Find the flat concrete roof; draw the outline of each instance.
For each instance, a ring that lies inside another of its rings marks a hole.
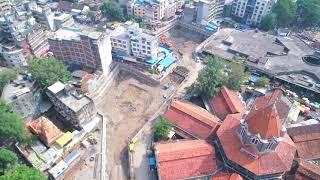
[[[255,32],[254,30],[242,31],[235,29],[227,28],[219,30],[219,31],[211,36],[211,40],[202,48],[202,51],[207,53],[231,60],[239,55],[246,58],[245,64],[251,68],[255,68],[286,81],[303,87],[313,91],[320,92],[320,67],[311,65],[304,62],[301,58],[307,55],[312,55],[316,52],[304,42],[296,36],[282,37],[272,35],[262,32]]]

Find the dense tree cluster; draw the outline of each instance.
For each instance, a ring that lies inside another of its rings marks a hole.
[[[1,72],[0,73],[0,95],[5,85],[10,81],[16,79],[17,75],[17,71],[10,69],[6,69],[8,70],[5,70]]]
[[[201,96],[208,97],[215,96],[219,91],[222,86],[225,85],[230,88],[235,90],[239,89],[246,75],[243,66],[238,64],[228,63],[224,60],[220,58],[216,57],[209,57],[207,61],[204,62],[205,68],[200,72],[196,82],[191,85],[191,86],[187,88],[187,94],[194,96]]]
[[[20,165],[11,172],[9,173],[5,173],[4,175],[0,176],[0,180],[47,180],[48,178],[40,171],[34,168],[31,168],[25,165]]]
[[[21,141],[26,133],[25,130],[22,118],[21,118],[20,114],[17,113],[13,111],[12,107],[4,101],[0,99],[0,136],[2,137],[13,138],[17,140]]]
[[[167,120],[162,117],[160,117],[160,120],[156,123],[155,128],[154,137],[155,141],[166,140],[168,139],[168,136],[170,131],[172,127],[172,126],[171,122]]]
[[[262,29],[268,31],[273,30],[277,27],[287,27],[294,23],[303,27],[312,27],[320,25],[320,0],[296,0],[298,1],[290,0],[278,0],[272,9],[272,13],[264,17],[263,18],[260,25]]]
[[[46,88],[54,83],[59,80],[65,82],[70,80],[71,78],[71,74],[65,67],[63,63],[58,60],[54,58],[50,57],[51,58],[44,58],[32,60],[29,63],[29,70],[32,75],[33,78],[44,88]]]
[[[101,13],[102,11],[103,16],[107,17],[110,21],[123,21],[124,19],[123,9],[114,1],[113,0],[109,0],[105,2],[104,2],[102,6],[100,7]]]

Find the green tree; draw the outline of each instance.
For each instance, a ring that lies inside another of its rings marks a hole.
[[[168,137],[169,133],[172,128],[172,126],[171,122],[167,120],[162,117],[160,117],[160,119],[157,123],[156,122],[154,135],[155,141],[164,140],[168,139]]]
[[[270,81],[269,78],[268,78],[264,76],[260,78],[255,82],[255,84],[256,86],[261,87],[265,87],[270,85]]]
[[[22,165],[17,168],[11,173],[8,173],[2,176],[0,176],[0,180],[47,180],[48,178],[40,171],[34,168],[31,168],[25,165]]]
[[[17,163],[18,159],[15,153],[9,150],[2,148],[0,150],[0,174],[3,174],[7,169],[11,168]]]
[[[0,73],[0,95],[5,85],[10,81],[16,79],[17,75],[17,71],[16,70],[9,69],[5,70],[1,72]]]
[[[235,90],[239,90],[246,76],[245,70],[244,66],[238,64],[232,63],[233,64],[227,65],[231,68],[231,72],[229,73],[228,74],[226,86],[230,88],[231,89]]]
[[[279,27],[285,27],[289,25],[294,19],[296,14],[296,8],[297,10],[296,3],[292,0],[278,0],[276,4],[275,4],[273,8],[273,12],[277,15],[277,22]]]
[[[29,61],[29,70],[31,73],[33,78],[44,88],[46,88],[54,83],[59,80],[65,82],[71,79],[71,75],[69,71],[65,68],[64,64],[58,60],[54,58],[50,57],[51,58],[43,58]]]
[[[297,2],[298,10],[298,14],[300,19],[301,19],[303,26],[308,27],[310,27],[315,26],[320,24],[320,1],[318,0],[298,0]]]
[[[274,30],[277,24],[277,17],[275,13],[270,13],[272,14],[269,14],[263,17],[260,25],[262,30],[267,31]]]
[[[12,107],[2,100],[0,100],[0,136],[8,137],[9,138],[13,138],[20,141],[22,139],[26,132],[24,126],[23,120],[19,114],[15,112],[13,112]]]
[[[228,78],[227,80],[227,75],[228,74],[224,73],[223,69],[225,65],[224,61],[220,58],[216,57],[209,57],[207,61],[204,62],[205,66],[204,69],[201,70],[197,79],[191,86],[187,88],[187,94],[192,95],[198,96],[201,95],[206,97],[210,97],[216,95],[218,92],[221,86],[227,84]]]
[[[89,10],[90,11],[88,11],[85,13],[86,17],[90,19],[91,21],[95,21],[95,19],[96,17],[94,12]]]
[[[113,0],[109,0],[105,2],[104,2],[100,9],[103,15],[109,19],[109,20],[114,21],[122,21],[124,20],[124,16],[122,8],[114,1]]]

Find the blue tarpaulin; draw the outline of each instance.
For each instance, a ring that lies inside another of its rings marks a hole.
[[[251,74],[249,79],[251,82],[255,82],[260,79],[260,77],[254,74]]]
[[[152,65],[158,62],[158,58],[156,57],[152,59],[149,59],[146,61],[147,63]]]
[[[149,157],[149,165],[155,165],[156,163],[155,157]]]
[[[161,65],[165,68],[163,69],[167,69],[170,65],[174,63],[175,61],[174,57],[170,55],[167,56],[159,62],[159,65]]]
[[[208,22],[207,27],[208,27],[215,30],[218,28],[215,24],[209,23]]]
[[[209,27],[206,27],[206,29],[210,31],[214,31],[215,30]]]

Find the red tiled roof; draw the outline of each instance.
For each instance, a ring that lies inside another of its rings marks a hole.
[[[286,104],[283,100],[281,100],[282,91],[281,89],[277,89],[269,96],[264,96],[258,97],[256,98],[253,106],[258,109],[263,107],[266,106],[271,105],[269,104],[275,103],[279,116],[281,120],[285,120],[287,118],[291,107]]]
[[[228,159],[238,164],[249,171],[259,176],[264,175],[279,173],[285,172],[290,170],[294,157],[296,150],[294,144],[288,135],[285,135],[283,140],[279,143],[274,151],[269,153],[261,154],[257,154],[258,157],[256,159],[250,156],[246,153],[240,150],[243,146],[236,132],[240,125],[240,119],[234,116],[228,115],[217,132],[217,135],[223,148],[223,150],[226,155]]]
[[[243,179],[239,174],[235,173],[223,173],[225,174],[221,174],[213,176],[211,180],[243,180]]]
[[[299,166],[296,172],[295,177],[296,180],[315,180],[320,179],[320,167],[316,165],[301,159],[298,159]]]
[[[299,157],[305,159],[311,159],[320,158],[320,124],[315,124],[311,125],[301,126],[288,128],[287,131],[290,136],[293,140],[297,148],[298,156]]]
[[[241,101],[236,92],[233,91],[228,89],[227,87],[223,86],[220,90],[219,94],[216,96],[210,99],[210,104],[215,113],[221,120],[225,119],[225,118],[228,114],[241,113],[245,111],[245,109],[244,105]]]
[[[45,117],[43,116],[33,121],[29,124],[29,128],[31,131],[32,132],[39,136],[39,137],[47,146],[51,146],[57,139],[63,135],[63,132],[57,127],[48,119]]]
[[[268,139],[274,137],[280,137],[280,135],[282,128],[281,122],[276,108],[275,105],[271,105],[255,110],[251,111],[246,118],[246,121],[248,125],[249,131],[253,134],[258,134],[258,132],[263,139]]]
[[[171,104],[170,108],[166,112],[164,117],[168,120],[172,122],[174,126],[175,126],[198,138],[205,139],[214,135],[220,124],[219,119],[204,109],[200,107],[187,102],[180,101],[176,100],[174,100]]]
[[[156,150],[156,158],[159,165],[159,175],[162,180],[174,180],[178,179],[189,178],[204,175],[209,175],[217,170],[217,163],[215,155],[215,151],[214,147],[203,140],[187,140],[185,141],[170,142],[160,143],[156,144],[155,148]]]

